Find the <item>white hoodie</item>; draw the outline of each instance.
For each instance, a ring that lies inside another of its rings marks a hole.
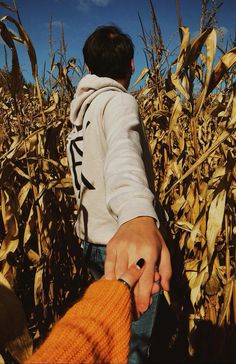
[[[114,80],[93,75],[86,75],[79,83],[77,90],[71,105],[70,119],[74,127],[68,137],[67,152],[76,197],[79,209],[78,220],[76,226],[78,235],[81,239],[98,244],[106,244],[112,237],[120,225],[138,216],[150,216],[158,220],[153,206],[154,200],[152,191],[153,171],[148,146],[139,117],[137,103],[134,97],[129,94],[123,86]]]

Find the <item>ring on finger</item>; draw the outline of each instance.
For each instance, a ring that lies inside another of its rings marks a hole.
[[[124,279],[120,278],[117,280],[119,281],[125,285],[130,291],[131,289],[131,287],[128,282],[127,283]]]

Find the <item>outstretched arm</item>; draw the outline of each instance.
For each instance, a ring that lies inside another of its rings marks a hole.
[[[123,283],[116,280],[108,281],[103,278],[89,286],[82,299],[71,308],[67,312],[63,318],[55,325],[48,337],[38,350],[29,358],[25,364],[63,364],[67,363],[74,364],[85,363],[89,364],[100,363],[127,363],[130,336],[131,308],[130,291]],[[133,263],[130,268],[120,277],[128,283],[131,289],[142,274],[144,269]]]
[[[155,280],[160,280],[163,289],[168,290],[171,271],[170,255],[162,236],[157,227],[158,219],[153,206],[154,197],[149,185],[144,163],[144,157],[140,139],[141,129],[138,112],[137,101],[130,95],[122,94],[113,99],[106,109],[104,117],[104,126],[107,144],[107,154],[105,163],[104,176],[105,180],[107,205],[110,212],[117,221],[119,227],[116,233],[107,245],[107,254],[105,264],[105,274],[108,279],[117,278],[126,271],[127,267],[140,256],[144,257],[146,261],[144,274],[135,288],[135,298],[138,313],[143,313],[149,306],[152,294],[160,289]],[[158,267],[158,272],[154,273]]]

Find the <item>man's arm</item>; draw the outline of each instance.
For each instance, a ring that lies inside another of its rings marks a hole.
[[[107,254],[105,264],[105,274],[108,279],[116,278],[122,275],[132,263],[141,257],[145,259],[146,263],[144,272],[139,282],[135,288],[135,294],[136,304],[138,312],[143,313],[149,306],[152,293],[159,289],[155,284],[155,278],[160,277],[162,288],[168,290],[169,288],[169,281],[171,274],[170,255],[165,243],[157,227],[158,220],[153,205],[154,196],[150,190],[145,170],[139,132],[140,128],[140,124],[136,100],[131,96],[127,94],[120,94],[111,101],[107,107],[104,116],[104,127],[107,144],[107,154],[105,162],[104,174],[106,189],[106,198],[108,208],[113,216],[117,219],[119,228],[116,233],[107,245]],[[157,272],[155,277],[155,266],[158,262],[159,274]]]

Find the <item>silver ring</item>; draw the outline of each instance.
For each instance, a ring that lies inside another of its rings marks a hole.
[[[131,290],[131,285],[130,287],[129,283],[127,283],[124,279],[120,278],[117,280],[121,282],[130,290]]]

